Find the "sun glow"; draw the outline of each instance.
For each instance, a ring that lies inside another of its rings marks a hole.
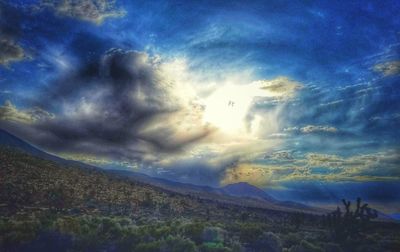
[[[246,125],[245,121],[247,114],[249,111],[253,100],[257,92],[257,88],[251,85],[237,85],[229,84],[218,89],[204,100],[205,108],[203,119],[205,123],[208,123],[220,129],[225,133],[244,133],[246,129]]]

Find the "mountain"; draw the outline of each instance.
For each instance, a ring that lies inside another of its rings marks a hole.
[[[249,184],[245,182],[238,182],[240,183],[229,184],[221,188],[224,192],[230,195],[244,197],[248,197],[259,198],[270,202],[274,202],[278,201],[264,191],[257,187]]]
[[[57,157],[49,154],[43,151],[42,151],[30,144],[11,134],[4,130],[0,129],[0,145],[12,148],[17,149],[35,156],[50,160],[59,159],[61,159]]]
[[[161,178],[152,177],[142,173],[124,170],[108,170],[109,173],[125,177],[137,182],[142,182],[175,192],[204,198],[226,200],[229,196],[229,201],[236,200],[242,201],[242,203],[248,203],[252,204],[255,202],[259,202],[262,204],[277,206],[287,209],[292,209],[303,211],[318,211],[323,212],[327,210],[323,209],[319,209],[301,203],[290,201],[280,201],[274,198],[261,189],[245,182],[242,182],[226,185],[220,188],[216,188],[208,186],[203,186],[173,181]]]
[[[165,179],[152,177],[145,174],[131,171],[121,170],[108,170],[99,168],[76,161],[68,160],[52,155],[41,150],[13,135],[5,131],[0,129],[0,146],[4,146],[8,148],[14,149],[42,159],[55,162],[63,166],[83,168],[83,169],[96,170],[113,177],[117,176],[122,179],[128,179],[136,183],[150,185],[158,188],[190,197],[195,197],[208,200],[215,200],[229,204],[266,208],[287,211],[301,211],[305,210],[313,212],[318,212],[320,210],[293,202],[281,202],[275,199],[262,190],[257,187],[244,182],[227,185],[221,188],[217,188],[206,186],[202,186],[172,181]]]
[[[109,170],[110,173],[122,176],[136,180],[167,189],[173,191],[187,194],[189,193],[193,194],[204,193],[220,194],[221,195],[226,193],[219,188],[216,188],[208,186],[193,185],[193,184],[178,182],[166,179],[154,177],[141,173],[132,171],[122,170]]]
[[[4,130],[0,129],[0,146],[2,146],[18,150],[31,155],[37,157],[47,160],[53,161],[63,165],[73,165],[78,166],[82,168],[94,168],[94,167],[77,161],[71,160],[67,160],[43,151],[27,142],[15,136]]]

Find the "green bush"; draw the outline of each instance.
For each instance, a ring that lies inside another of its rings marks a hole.
[[[292,246],[289,251],[290,252],[306,252],[304,251],[311,252],[323,252],[323,249],[311,243],[304,240],[303,239],[299,245]]]
[[[244,243],[248,243],[250,244],[256,242],[259,236],[263,233],[263,229],[258,225],[252,224],[243,224],[240,229],[240,241]]]
[[[282,236],[283,240],[284,246],[289,248],[294,245],[299,244],[301,241],[301,236],[297,233],[289,233],[286,235]]]
[[[194,242],[186,238],[170,236],[169,236],[165,239],[149,242],[143,242],[139,244],[135,247],[134,251],[153,252],[165,251],[172,252],[194,252],[198,251],[196,246]]]
[[[221,228],[219,227],[205,227],[203,231],[203,241],[206,242],[223,242],[225,238],[227,232]]]
[[[134,251],[149,252],[159,252],[161,250],[162,242],[160,241],[154,241],[152,242],[143,242],[137,245]]]
[[[282,250],[282,244],[280,238],[275,234],[271,232],[264,232],[263,234],[258,237],[257,241],[250,245],[257,251],[274,252],[281,252]]]
[[[223,245],[222,243],[212,242],[205,242],[207,243],[203,243],[200,247],[200,251],[203,252],[231,252],[231,250]]]
[[[200,222],[194,222],[196,223],[191,223],[184,226],[182,231],[183,235],[189,238],[197,244],[201,244],[203,239],[203,231],[205,227],[205,224]]]
[[[165,251],[176,252],[194,252],[198,251],[197,247],[195,243],[189,239],[178,236],[176,237],[170,236],[165,240],[164,245],[168,249]]]

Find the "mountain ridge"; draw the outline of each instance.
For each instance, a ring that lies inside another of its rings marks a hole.
[[[172,191],[177,193],[193,195],[210,199],[217,198],[232,201],[236,198],[239,201],[264,205],[280,207],[300,211],[306,210],[315,211],[318,209],[295,202],[286,203],[276,200],[260,188],[249,184],[245,182],[241,182],[227,185],[217,188],[206,186],[195,185],[187,183],[178,182],[162,178],[153,177],[146,174],[132,171],[122,170],[109,170],[93,166],[77,161],[64,159],[46,152],[15,136],[4,130],[0,129],[0,145],[19,150],[43,159],[53,161],[62,165],[67,165],[78,166],[85,169],[97,169],[109,174],[121,176],[121,177],[130,179],[136,182],[144,183]]]
[[[221,189],[227,193],[231,195],[249,197],[258,197],[265,200],[273,202],[274,202],[278,201],[263,190],[256,186],[250,184],[246,182],[238,182],[236,183],[228,184],[222,187]]]

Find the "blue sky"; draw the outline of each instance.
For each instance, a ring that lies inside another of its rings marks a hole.
[[[400,172],[400,138],[398,132],[400,124],[400,3],[395,1],[250,1],[127,1],[86,0],[82,1],[0,1],[0,127],[5,129],[50,152],[105,167],[132,169],[180,181],[215,186],[242,181],[254,184],[281,198],[314,203],[334,201],[338,198],[363,196],[391,212],[400,211],[400,198],[393,195],[393,188],[399,188]],[[372,188],[383,192],[371,193]]]

